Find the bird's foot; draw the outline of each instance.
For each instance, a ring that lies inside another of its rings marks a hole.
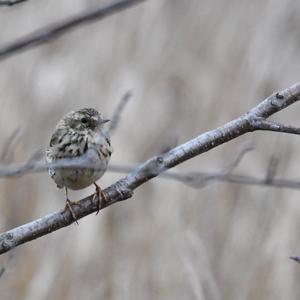
[[[81,206],[81,204],[76,202],[73,202],[68,199],[66,199],[65,207],[64,208],[62,212],[63,213],[68,210],[70,212],[73,219],[76,223],[78,225],[79,225],[77,220],[78,220],[72,206],[76,205]]]
[[[95,193],[93,197],[93,202],[96,202],[97,208],[96,216],[99,212],[101,207],[102,208],[103,207],[103,203],[107,203],[108,201],[106,194],[104,193],[100,187],[95,182],[94,184],[96,188],[96,189]]]

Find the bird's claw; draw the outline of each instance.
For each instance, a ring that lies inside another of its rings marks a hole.
[[[96,202],[97,208],[96,216],[98,214],[100,210],[103,206],[103,203],[107,203],[108,201],[106,194],[104,193],[100,187],[95,182],[94,184],[96,188],[96,189],[95,193],[93,197],[93,202]]]
[[[77,220],[78,220],[74,211],[72,207],[74,205],[82,206],[80,205],[82,204],[75,202],[73,202],[68,199],[66,199],[66,202],[65,207],[62,212],[63,213],[67,210],[69,211],[73,219],[76,223],[78,225],[79,225]]]

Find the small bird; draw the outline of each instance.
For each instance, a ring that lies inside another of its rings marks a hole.
[[[107,131],[104,130],[104,124],[108,122],[108,119],[104,119],[98,111],[92,108],[84,108],[79,110],[68,113],[59,121],[51,138],[49,147],[46,151],[46,160],[48,163],[59,162],[60,159],[75,158],[81,158],[88,157],[88,162],[96,166],[96,168],[77,168],[72,169],[68,168],[49,168],[49,174],[56,184],[58,188],[65,188],[66,200],[65,210],[68,208],[73,218],[77,222],[76,216],[71,205],[79,205],[75,202],[70,202],[68,195],[68,189],[77,190],[85,188],[92,184],[97,188],[93,200],[97,199],[98,214],[102,200],[106,201],[106,197],[96,182],[105,172],[113,150],[111,146],[110,138]]]

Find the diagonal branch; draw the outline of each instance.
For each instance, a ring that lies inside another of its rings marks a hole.
[[[22,3],[23,2],[28,1],[26,0],[0,0],[0,6],[11,6]]]
[[[262,118],[260,118],[256,120],[251,124],[255,127],[256,130],[273,131],[281,132],[285,133],[294,134],[300,134],[300,128],[288,125],[285,125],[277,122],[266,120]]]
[[[291,87],[269,97],[253,108],[245,114],[229,122],[223,126],[202,134],[195,138],[185,143],[178,146],[163,154],[154,157],[146,161],[124,177],[104,190],[107,197],[107,202],[102,204],[101,209],[120,201],[130,198],[136,188],[167,170],[209,150],[238,137],[247,133],[257,130],[255,123],[257,119],[263,118],[267,118],[299,100],[300,94],[300,82]],[[10,230],[0,235],[0,254],[8,251],[19,245],[37,238],[74,223],[72,217],[69,211],[65,211],[59,210],[39,219]],[[97,206],[93,199],[93,194],[79,201],[79,204],[73,208],[78,219],[97,211]]]
[[[121,115],[125,107],[132,95],[132,93],[131,91],[127,91],[122,97],[118,105],[114,111],[114,112],[110,121],[110,125],[108,130],[110,134],[111,135],[116,129],[117,128],[120,121]]]
[[[4,144],[3,150],[2,151],[0,155],[0,161],[7,163],[8,162],[12,159],[13,153],[14,153],[13,150],[18,143],[19,140],[21,135],[21,131],[20,126],[13,131],[11,135]]]
[[[98,21],[108,16],[112,15],[139,3],[140,3],[146,0],[117,0],[110,4],[103,6],[97,8],[79,15],[68,20],[56,24],[49,28],[41,29],[18,40],[0,48],[0,60],[4,59],[16,53],[50,41],[55,39],[71,30],[83,25],[93,22]]]
[[[7,258],[6,256],[6,258],[3,265],[0,269],[0,279],[6,271],[13,257],[13,252],[15,251],[11,251],[8,256]]]
[[[229,161],[228,165],[220,172],[217,173],[219,177],[220,176],[228,174],[234,170],[238,165],[241,161],[242,159],[248,152],[253,150],[254,148],[253,146],[247,145],[245,146],[243,146],[237,154],[235,158],[233,160]]]

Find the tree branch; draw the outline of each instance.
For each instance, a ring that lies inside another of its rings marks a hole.
[[[290,257],[290,259],[296,261],[298,263],[300,263],[300,257],[296,256],[294,257]]]
[[[98,21],[108,16],[112,15],[139,3],[140,3],[146,0],[117,0],[112,3],[105,6],[102,6],[85,13],[81,14],[66,21],[61,22],[56,24],[49,28],[41,29],[18,40],[0,48],[0,61],[16,53],[48,42],[55,39],[71,30],[75,29],[77,27],[93,22]]]
[[[0,278],[1,278],[7,269],[13,257],[13,251],[11,251],[8,256],[7,258],[6,256],[6,258],[3,265],[0,269]]]
[[[196,189],[200,189],[205,187],[210,184],[216,182],[224,182],[228,183],[237,184],[259,186],[266,186],[276,188],[286,188],[291,189],[300,190],[300,181],[278,178],[272,178],[264,177],[260,178],[242,174],[238,174],[224,173],[222,169],[220,172],[197,172],[193,171],[187,172],[180,172],[170,171],[160,174],[159,178],[174,180]],[[123,166],[113,165],[109,167],[109,171],[121,173],[126,173],[132,171],[133,168],[130,166]]]
[[[11,6],[22,3],[22,2],[29,1],[27,0],[0,0],[0,6]]]
[[[125,107],[132,95],[131,91],[127,91],[123,96],[120,101],[114,112],[110,121],[110,125],[108,130],[110,134],[111,135],[116,129],[117,128],[120,121],[121,115]]]
[[[291,87],[269,97],[253,108],[245,114],[229,122],[223,126],[202,134],[195,138],[183,144],[178,146],[163,154],[154,157],[148,160],[124,177],[104,190],[107,197],[107,202],[102,204],[101,209],[120,201],[128,199],[133,195],[133,191],[139,186],[169,169],[184,162],[185,161],[242,135],[257,130],[255,123],[258,119],[267,118],[299,100],[300,94],[300,82]],[[8,251],[19,245],[32,240],[69,225],[74,222],[69,211],[65,211],[59,210],[39,219],[5,232],[0,235],[0,254]],[[74,206],[74,210],[78,219],[97,211],[97,206],[93,199],[93,194],[79,201],[80,205]]]
[[[256,130],[273,131],[299,135],[300,133],[300,128],[288,125],[285,125],[277,122],[265,120],[266,119],[261,118],[254,121],[253,121],[252,125],[254,126]]]
[[[0,155],[0,161],[6,163],[10,162],[14,152],[13,150],[18,143],[19,140],[21,135],[21,131],[20,126],[13,131],[11,135],[4,144],[3,150],[2,151]]]

